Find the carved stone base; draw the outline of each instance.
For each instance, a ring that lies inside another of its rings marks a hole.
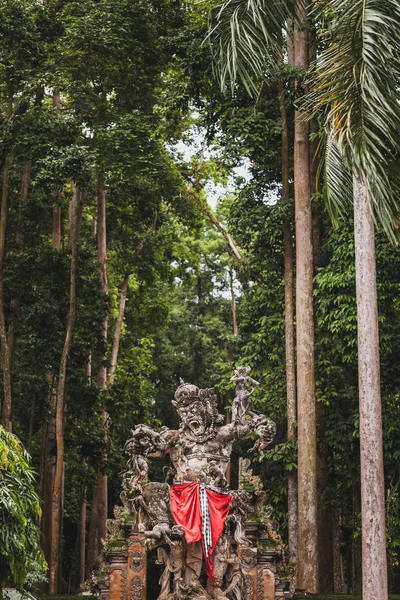
[[[123,551],[119,552],[113,551],[108,557],[109,563],[109,600],[127,600],[127,554]]]
[[[132,534],[128,540],[128,574],[127,581],[128,591],[127,600],[146,600],[147,553],[146,552],[144,543],[145,539],[144,536],[136,535]]]
[[[109,583],[109,591],[105,590],[101,590],[101,598],[105,600],[146,600],[146,584],[147,556],[144,544],[145,537],[135,534],[131,534],[127,541],[128,551],[116,551],[110,552],[107,556],[108,561]]]

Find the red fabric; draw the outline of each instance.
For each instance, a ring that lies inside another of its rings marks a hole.
[[[199,483],[195,481],[170,486],[170,503],[171,511],[177,525],[183,529],[185,533],[185,538],[188,543],[201,540],[201,527],[200,488]]]
[[[223,530],[226,517],[229,511],[232,496],[228,494],[221,494],[206,487],[206,492],[208,500],[210,521],[212,538],[212,546],[209,550],[209,556],[205,557],[206,563],[206,574],[212,579],[214,579],[213,567],[212,562],[212,557],[215,546]]]
[[[198,541],[202,539],[201,507],[200,506],[200,484],[195,481],[170,486],[170,503],[171,511],[177,525],[181,527],[184,531],[186,541],[189,543]],[[212,547],[208,551],[208,558],[205,555],[207,575],[214,580],[212,561],[212,555],[216,544],[223,530],[225,519],[229,511],[232,496],[228,494],[222,494],[206,488],[209,509],[212,543]]]

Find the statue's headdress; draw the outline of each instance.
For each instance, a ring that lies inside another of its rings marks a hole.
[[[178,410],[181,407],[187,406],[196,400],[199,400],[208,405],[211,418],[213,423],[219,423],[223,421],[224,417],[218,414],[218,405],[217,396],[214,388],[200,389],[195,385],[187,383],[180,379],[180,384],[175,393],[175,397],[172,403]]]
[[[187,405],[194,401],[199,399],[199,388],[192,384],[186,383],[180,378],[180,384],[175,393],[174,399],[171,403],[177,408]]]

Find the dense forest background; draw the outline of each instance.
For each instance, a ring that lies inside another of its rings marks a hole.
[[[50,592],[73,593],[90,576],[105,535],[105,521],[119,501],[121,471],[125,465],[123,445],[135,423],[173,426],[177,422],[170,402],[180,377],[201,387],[217,387],[223,412],[234,395],[229,380],[235,366],[249,364],[254,378],[262,383],[255,394],[255,405],[278,424],[277,439],[259,467],[281,533],[287,541],[288,514],[287,495],[288,477],[297,471],[296,439],[287,428],[284,271],[288,245],[294,250],[293,131],[295,83],[304,73],[285,63],[273,69],[251,97],[240,83],[223,93],[212,69],[211,47],[206,40],[209,2],[183,4],[175,0],[43,0],[0,0],[0,152],[2,187],[0,238],[0,321],[3,424],[20,438],[31,455],[42,505],[42,544],[50,570]],[[357,333],[353,225],[350,214],[334,228],[326,211],[314,168],[313,212],[315,344],[316,361],[318,514],[321,590],[361,591],[359,423],[357,369]],[[383,232],[376,232],[388,556],[390,590],[399,592],[400,378],[400,253]],[[282,194],[282,114],[288,125],[289,194]],[[312,121],[314,152],[319,138],[318,121]],[[232,485],[236,476],[238,448],[232,464]],[[152,477],[162,477],[162,465],[155,465]]]

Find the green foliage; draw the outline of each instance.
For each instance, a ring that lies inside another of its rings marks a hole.
[[[325,129],[329,137],[326,152],[326,191],[332,205],[341,213],[351,190],[351,171],[365,182],[374,215],[391,238],[396,238],[393,228],[393,219],[397,221],[399,217],[398,201],[399,187],[399,157],[400,109],[398,101],[398,57],[400,53],[400,37],[397,25],[400,15],[399,4],[394,0],[382,4],[379,0],[332,0],[314,3],[317,17],[322,23],[320,35],[324,37],[324,44],[311,77],[312,89],[307,100],[310,112],[322,111]]]
[[[46,565],[40,545],[40,532],[38,525],[40,514],[39,498],[35,490],[35,475],[30,463],[30,458],[17,438],[0,426],[0,588],[7,586],[19,588],[27,584],[36,584],[43,579]]]

